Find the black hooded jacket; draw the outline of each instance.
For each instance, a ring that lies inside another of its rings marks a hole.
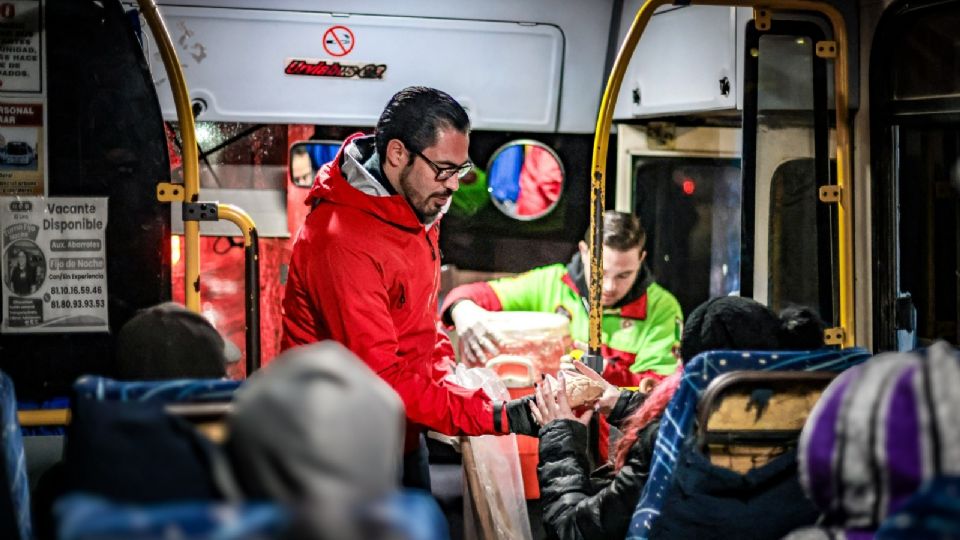
[[[648,476],[659,422],[653,422],[642,430],[637,443],[630,450],[625,465],[616,474],[609,463],[592,472],[587,450],[587,427],[575,420],[558,420],[548,423],[540,432],[540,463],[538,467],[543,513],[543,522],[548,538],[566,540],[623,538]],[[625,390],[608,418],[608,422],[617,427],[621,426],[643,401],[646,395]]]
[[[625,537],[631,518],[647,480],[660,423],[658,418],[642,429],[621,470],[615,473],[610,465],[605,465],[592,473],[587,455],[587,429],[574,420],[559,420],[548,423],[540,432],[540,463],[538,467],[544,523],[548,538],[564,540],[587,540]],[[766,307],[752,300],[736,297],[723,297],[708,300],[689,315],[681,342],[681,353],[685,362],[703,351],[719,349],[782,349],[781,344],[797,348],[815,348],[823,344],[785,339],[780,319]],[[780,474],[796,463],[785,457],[745,476],[715,468],[708,473],[720,478],[702,498],[695,501],[685,511],[698,512],[698,506],[728,504],[725,499],[746,484],[760,507],[784,501],[783,493],[799,492],[795,477]],[[809,517],[808,504],[793,503],[783,512],[773,511],[758,517],[758,531],[777,531],[777,522],[804,523]],[[659,531],[672,531],[657,537],[675,538],[702,537],[710,527],[709,522],[683,528],[689,517],[671,515],[667,520],[661,516]],[[620,428],[635,411],[647,396],[625,390],[608,418],[608,423]],[[721,525],[719,519],[713,523],[728,532],[739,518],[732,512],[732,522]],[[774,480],[754,486],[749,480],[768,476]],[[735,499],[726,510],[737,508]],[[811,320],[807,325],[823,323]],[[702,476],[708,472],[697,471]]]

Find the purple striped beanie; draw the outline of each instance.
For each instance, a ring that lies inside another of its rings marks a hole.
[[[960,360],[951,345],[938,342],[922,352],[881,354],[841,374],[829,385],[808,418],[801,436],[798,455],[800,480],[806,493],[824,512],[826,526],[859,532],[874,530],[885,517],[894,511],[927,480],[939,475],[960,473]]]

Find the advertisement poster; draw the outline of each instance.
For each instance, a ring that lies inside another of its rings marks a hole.
[[[107,280],[105,231],[107,226],[107,199],[87,197],[55,198],[29,197],[0,197],[0,230],[2,234],[2,319],[0,333],[59,333],[108,331]]]
[[[43,6],[41,0],[20,0],[0,3],[0,195],[39,196],[46,194],[46,152],[45,61],[42,10]]]

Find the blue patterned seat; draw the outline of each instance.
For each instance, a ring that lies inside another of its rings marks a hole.
[[[84,376],[76,381],[73,388],[76,398],[103,401],[132,401],[165,403],[186,402],[215,402],[230,401],[234,393],[243,381],[215,379],[188,379],[153,381],[119,381],[97,376]]]
[[[148,505],[119,504],[90,494],[71,494],[58,501],[56,511],[59,525],[57,537],[62,540],[156,540],[161,538],[234,540],[288,538],[289,526],[297,520],[292,513],[280,505],[266,502],[250,502],[241,504],[196,502],[171,503]],[[365,506],[356,509],[355,518],[370,538],[389,538],[397,540],[450,540],[447,523],[435,499],[427,493],[416,490],[405,490],[383,498],[367,502]]]
[[[98,497],[86,494],[72,494],[56,502],[56,511],[59,525],[57,537],[63,540],[124,540],[174,538],[185,540],[215,538],[220,540],[265,539],[280,537],[289,524],[289,514],[278,505],[267,503],[255,503],[241,504],[189,502],[148,505],[129,505],[114,503]]]
[[[12,382],[6,374],[0,372],[0,414],[3,420],[2,447],[4,461],[2,474],[4,482],[2,495],[0,501],[0,535],[7,537],[13,535],[20,540],[31,540],[32,536],[29,487],[23,441],[17,414],[16,398]]]
[[[647,539],[653,523],[662,508],[663,498],[669,487],[676,467],[677,456],[687,436],[693,432],[697,406],[700,396],[714,378],[723,373],[741,370],[776,371],[828,371],[839,372],[863,362],[870,357],[870,353],[860,347],[842,350],[826,349],[811,351],[712,351],[700,354],[687,364],[679,388],[665,409],[658,433],[649,477],[630,523],[627,536],[629,540]]]

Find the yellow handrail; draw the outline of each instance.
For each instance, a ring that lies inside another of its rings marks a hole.
[[[22,427],[59,426],[64,426],[69,424],[70,420],[70,409],[39,409],[37,410],[26,410],[18,411],[18,418],[19,422]]]
[[[256,229],[255,223],[250,215],[242,209],[232,204],[219,203],[217,207],[218,209],[218,215],[221,220],[226,220],[232,222],[241,230],[244,240],[244,246],[247,247],[251,246],[253,242],[253,235]]]
[[[840,200],[838,205],[839,295],[839,313],[842,332],[841,344],[845,347],[853,346],[855,341],[854,286],[853,282],[854,262],[853,254],[852,187],[849,128],[848,123],[848,40],[844,18],[837,9],[827,3],[805,0],[691,0],[692,5],[720,6],[817,12],[826,16],[831,22],[837,49],[834,63],[836,124],[837,185],[840,191]],[[670,0],[647,0],[639,9],[614,62],[602,99],[596,126],[592,170],[590,227],[591,249],[590,274],[590,305],[589,346],[592,354],[600,349],[602,316],[601,295],[602,259],[600,232],[604,195],[606,160],[613,112],[626,69],[647,24],[657,8],[670,4]]]
[[[177,53],[154,0],[138,0],[139,6],[157,43],[170,84],[176,109],[182,143],[182,157],[185,195],[182,200],[188,202],[197,202],[199,198],[199,162],[194,120],[185,79]],[[200,313],[200,264],[199,241],[199,222],[184,220],[185,304],[188,309]]]

